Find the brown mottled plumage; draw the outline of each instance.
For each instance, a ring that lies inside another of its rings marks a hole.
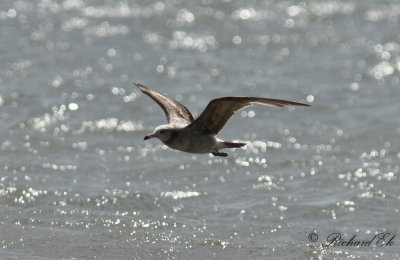
[[[167,97],[167,96],[156,91],[150,89],[138,83],[134,84],[144,93],[150,97],[157,103],[159,104],[164,111],[167,117],[168,123],[172,123],[175,119],[180,119],[179,121],[182,119],[188,123],[190,123],[195,120],[194,119],[192,115],[188,109],[183,105],[177,101],[171,98]]]
[[[150,89],[138,83],[134,84],[144,93],[150,97],[161,106],[167,116],[168,124],[157,127],[154,132],[146,136],[145,140],[153,137],[157,137],[165,144],[171,148],[186,152],[195,153],[211,153],[215,156],[227,156],[227,154],[219,152],[220,149],[227,148],[238,148],[244,146],[246,143],[237,143],[225,142],[215,137],[222,129],[235,112],[245,107],[250,106],[255,103],[265,105],[282,107],[287,105],[298,106],[311,106],[307,104],[283,100],[255,97],[224,97],[215,99],[209,102],[206,108],[195,121],[193,117],[188,109],[177,101],[170,98],[165,95]]]
[[[199,132],[203,134],[216,135],[221,131],[227,122],[233,115],[237,111],[248,106],[250,106],[254,103],[265,105],[275,106],[282,107],[287,105],[310,106],[302,103],[275,99],[252,97],[223,97],[210,101],[206,108],[198,118],[188,126],[193,132]]]

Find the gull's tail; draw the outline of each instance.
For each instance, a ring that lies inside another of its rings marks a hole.
[[[247,144],[245,143],[240,143],[226,142],[222,142],[222,143],[224,146],[224,148],[239,148],[244,146],[245,145]]]
[[[247,144],[246,143],[242,143],[224,142],[219,142],[218,150],[217,150],[214,152],[211,153],[215,156],[218,156],[225,157],[229,155],[226,153],[222,153],[218,151],[219,149],[230,148],[238,148],[242,147]]]

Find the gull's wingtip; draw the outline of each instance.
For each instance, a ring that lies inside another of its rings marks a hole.
[[[133,84],[141,90],[143,91],[149,89],[141,84],[142,83],[133,82]]]
[[[300,106],[311,107],[311,106],[310,104],[297,102],[290,101],[290,103],[286,104],[283,105],[286,106],[284,105],[294,106]]]

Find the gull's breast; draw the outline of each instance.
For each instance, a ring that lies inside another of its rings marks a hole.
[[[191,153],[208,153],[212,151],[216,144],[216,140],[215,137],[207,135],[194,135],[187,131],[182,130],[170,140],[167,142],[165,142],[166,145],[173,149]]]

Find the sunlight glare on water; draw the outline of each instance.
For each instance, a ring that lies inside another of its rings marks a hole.
[[[148,2],[63,0],[7,1],[0,2],[0,125],[0,237],[0,259],[46,258],[157,259],[329,258],[400,258],[396,246],[367,247],[322,246],[330,233],[338,232],[345,238],[370,239],[381,232],[396,234],[394,242],[397,246],[399,208],[399,137],[398,108],[400,71],[399,4],[395,1],[268,1],[254,2],[228,1],[158,1]],[[166,122],[162,109],[134,86],[135,81],[166,94],[184,104],[197,118],[211,99],[224,96],[259,96],[305,102],[313,107],[278,108],[256,105],[236,113],[219,135],[222,140],[247,143],[243,148],[226,150],[229,156],[225,158],[204,154],[188,154],[170,149],[158,140],[142,140],[157,126]],[[318,241],[310,241],[311,232],[318,234]]]

